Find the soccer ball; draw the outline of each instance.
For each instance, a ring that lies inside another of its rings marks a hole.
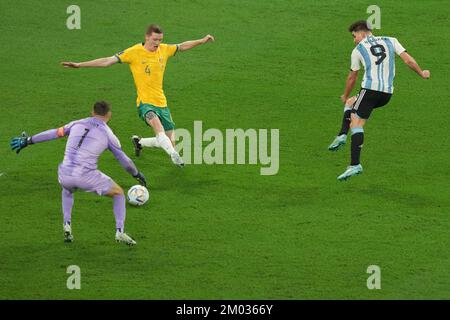
[[[134,185],[128,190],[127,197],[128,202],[132,205],[137,206],[141,206],[145,204],[149,199],[149,192],[146,187],[139,185]]]

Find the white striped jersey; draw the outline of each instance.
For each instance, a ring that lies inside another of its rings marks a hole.
[[[369,35],[365,37],[355,48],[352,52],[351,57],[351,71],[358,71],[362,63],[365,71],[361,87],[367,89],[393,94],[393,82],[395,75],[395,54],[399,55],[405,51],[405,48],[400,44],[396,38],[390,37]]]

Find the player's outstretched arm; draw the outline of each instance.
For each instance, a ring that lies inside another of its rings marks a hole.
[[[108,138],[109,138],[109,142],[108,149],[112,152],[114,156],[119,162],[123,168],[135,178],[136,178],[141,186],[146,186],[146,180],[144,175],[140,172],[138,170],[133,161],[125,154],[121,148],[119,141],[116,136],[111,134]]]
[[[145,176],[140,172],[138,170],[134,163],[121,149],[113,148],[110,147],[110,149],[117,160],[118,160],[122,167],[136,179],[138,180],[139,184],[146,187],[147,186]]]
[[[68,68],[75,68],[94,67],[108,67],[118,62],[119,61],[117,57],[116,56],[112,56],[110,57],[106,57],[84,62],[61,62],[61,66]]]
[[[345,90],[343,95],[341,95],[341,99],[343,103],[347,103],[346,102],[349,96],[355,85],[358,75],[358,71],[355,71],[351,70],[347,78]]]
[[[401,53],[400,56],[403,61],[414,71],[420,76],[425,79],[429,79],[430,77],[430,71],[428,70],[422,70],[414,58],[405,51],[406,52]]]
[[[21,136],[12,138],[10,144],[13,151],[16,151],[17,154],[23,149],[29,145],[33,144],[52,140],[57,139],[65,135],[63,127],[58,129],[52,129],[44,131],[33,136],[28,136],[24,131]]]
[[[186,51],[195,47],[206,43],[210,41],[214,42],[215,40],[215,38],[211,35],[208,34],[208,35],[202,38],[202,39],[186,41],[182,43],[178,44],[178,50],[181,52]]]

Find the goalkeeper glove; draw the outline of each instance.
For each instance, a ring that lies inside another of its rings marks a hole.
[[[15,137],[11,140],[10,144],[13,151],[15,150],[18,155],[20,151],[29,145],[32,144],[31,137],[29,137],[24,131],[20,137]]]
[[[146,180],[144,175],[140,172],[136,173],[138,174],[134,176],[132,176],[138,180],[139,184],[145,187],[147,186]]]

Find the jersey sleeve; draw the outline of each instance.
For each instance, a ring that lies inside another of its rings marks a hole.
[[[68,136],[73,125],[77,123],[77,121],[73,121],[65,125],[65,126],[54,129],[47,130],[34,135],[31,138],[31,143],[39,143],[56,139],[66,136]]]
[[[131,47],[114,55],[117,59],[118,59],[119,63],[124,63],[131,64],[134,58],[134,52],[133,47]]]
[[[71,128],[77,123],[77,121],[73,121],[65,125],[64,126],[57,129],[57,133],[58,137],[68,136],[70,133]]]
[[[171,57],[175,55],[177,53],[178,49],[178,45],[168,44],[164,44],[167,57]]]
[[[119,162],[124,169],[129,173],[134,176],[138,174],[138,171],[133,161],[125,154],[121,148],[121,146],[119,140],[112,132],[113,131],[108,130],[107,132],[108,138],[108,149],[112,152],[114,156]]]
[[[119,140],[112,131],[108,130],[107,134],[108,136],[108,147],[111,151],[120,150],[121,150],[121,145]]]
[[[360,56],[359,52],[355,49],[352,51],[351,58],[351,64],[350,68],[352,71],[356,71],[360,70],[361,66],[360,61]]]
[[[404,52],[407,50],[400,44],[400,43],[396,38],[392,38],[393,42],[394,50],[397,55],[399,55]]]

